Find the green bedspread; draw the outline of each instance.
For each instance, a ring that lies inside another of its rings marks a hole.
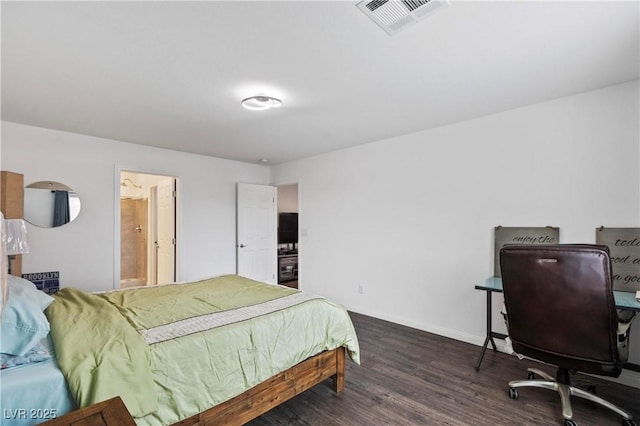
[[[344,345],[353,361],[359,362],[358,342],[350,318],[344,309],[325,299],[285,287],[266,284],[230,275],[196,282],[93,294],[74,289],[62,289],[47,310],[58,361],[79,406],[86,406],[119,394],[139,425],[167,425],[196,414],[227,400],[311,356]]]

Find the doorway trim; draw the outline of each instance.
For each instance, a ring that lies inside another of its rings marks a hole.
[[[168,172],[116,165],[114,172],[114,231],[113,246],[114,250],[113,257],[113,261],[114,267],[112,289],[120,289],[120,284],[121,264],[120,260],[121,252],[121,244],[120,240],[121,224],[120,187],[120,177],[122,172],[126,172],[153,175],[170,177],[174,179],[175,183],[176,198],[175,203],[175,235],[176,240],[175,251],[175,277],[178,282],[181,275],[181,236],[182,232],[181,219],[181,201],[180,197],[181,191],[181,180],[179,176],[173,173]]]
[[[298,254],[298,289],[302,291],[301,283],[303,280],[303,258],[302,254],[304,247],[303,239],[301,238],[303,235],[302,231],[303,227],[301,226],[304,222],[304,218],[302,208],[302,199],[301,195],[302,191],[302,178],[285,179],[276,183],[272,183],[271,185],[276,187],[276,195],[278,186],[297,184],[297,206],[299,219],[298,226],[298,242],[297,246]],[[276,250],[278,244],[276,238]],[[276,216],[277,214],[277,205],[276,207]],[[306,236],[306,228],[305,230],[305,238]]]

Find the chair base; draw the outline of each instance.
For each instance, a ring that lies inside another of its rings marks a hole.
[[[594,402],[615,412],[623,418],[623,425],[635,425],[630,413],[603,399],[591,393],[579,388],[566,384],[560,383],[554,378],[541,370],[533,368],[528,368],[528,376],[533,377],[538,376],[546,380],[538,380],[534,379],[509,381],[509,396],[516,400],[518,396],[516,388],[521,387],[532,387],[548,389],[556,391],[560,396],[562,408],[562,414],[566,424],[576,424],[572,421],[573,415],[570,399],[570,396],[576,396]]]

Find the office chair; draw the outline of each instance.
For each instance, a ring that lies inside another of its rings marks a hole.
[[[559,367],[555,379],[542,371],[532,368],[528,368],[528,380],[509,381],[509,395],[513,400],[518,398],[517,388],[529,386],[554,390],[560,394],[564,426],[578,426],[573,419],[570,396],[577,396],[594,402],[608,408],[621,416],[623,426],[636,426],[630,413],[591,393],[571,385],[570,374],[577,371],[604,376],[618,377],[623,369],[617,347],[617,333],[618,321],[612,285],[611,263],[608,247],[597,245],[513,245],[503,247],[500,252],[500,261],[508,325],[508,332],[515,352],[530,358]],[[539,375],[543,380],[536,380]]]

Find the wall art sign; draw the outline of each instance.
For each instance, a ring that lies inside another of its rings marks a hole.
[[[494,236],[494,276],[501,278],[499,253],[501,248],[506,245],[521,244],[534,245],[549,244],[559,244],[559,228],[550,226],[544,227],[508,227],[496,226]]]
[[[634,292],[640,289],[640,228],[609,228],[601,227],[596,229],[596,243],[608,246],[610,253],[612,264],[613,284],[614,290]]]
[[[59,271],[51,271],[53,272],[48,272],[32,273],[22,274],[22,278],[23,278],[34,283],[37,289],[41,290],[48,294],[53,294],[59,291]]]

